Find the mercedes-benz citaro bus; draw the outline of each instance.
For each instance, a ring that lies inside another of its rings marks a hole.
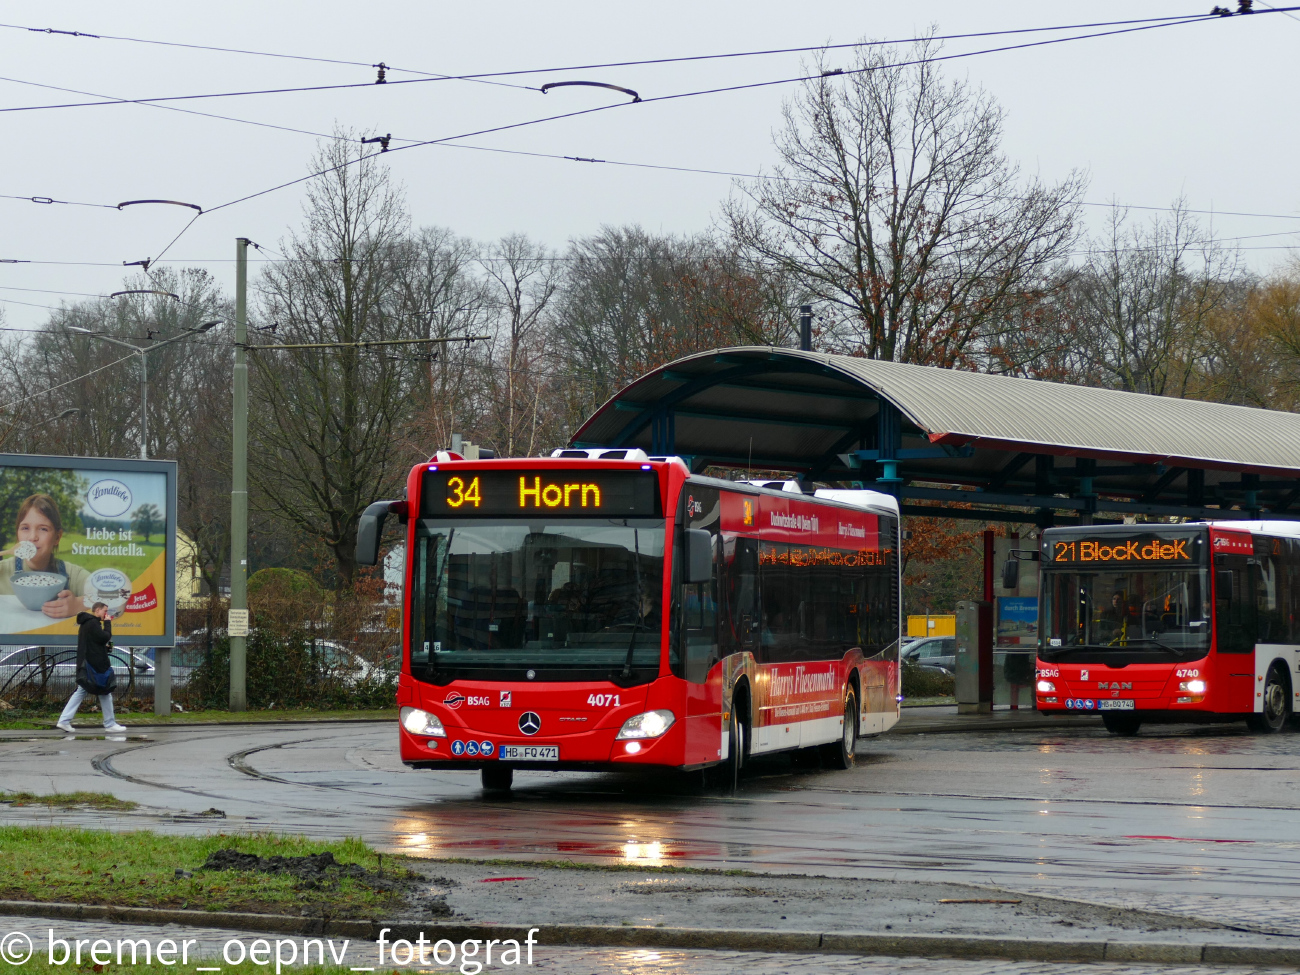
[[[395,514],[405,522],[404,651],[398,690],[401,758],[411,768],[481,770],[485,789],[508,789],[517,768],[579,770],[658,766],[689,770],[717,766],[731,782],[752,754],[816,747],[835,767],[851,766],[858,735],[882,733],[899,720],[899,512],[892,496],[861,490],[800,491],[797,482],[736,482],[693,475],[683,460],[630,450],[558,450],[549,458],[466,460],[446,451],[410,472],[406,501],[371,504],[359,525],[358,560],[374,565],[384,514]]]
[[[1295,709],[1300,662],[1300,523],[1259,521],[1071,527],[1044,530],[1041,543],[1041,613],[1036,690],[1038,710],[1101,714],[1106,727],[1115,734],[1134,735],[1144,721],[1187,722],[1245,719],[1255,731],[1280,731]]]

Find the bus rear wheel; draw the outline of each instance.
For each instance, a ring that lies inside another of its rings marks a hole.
[[[1290,689],[1286,674],[1281,667],[1274,665],[1270,670],[1264,685],[1262,711],[1247,718],[1247,723],[1251,730],[1262,733],[1276,733],[1282,731],[1286,724],[1290,715]]]
[[[1104,726],[1112,734],[1123,736],[1133,736],[1137,734],[1142,724],[1141,720],[1137,715],[1112,712],[1104,712],[1102,716]]]
[[[512,789],[513,777],[513,768],[506,765],[493,765],[483,767],[481,771],[481,778],[482,788],[487,792],[508,792]]]
[[[822,746],[824,764],[833,769],[848,769],[854,767],[858,730],[858,709],[855,691],[850,687],[847,691],[845,697],[842,734],[838,741]]]

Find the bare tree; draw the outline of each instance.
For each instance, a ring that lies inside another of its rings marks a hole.
[[[417,413],[408,438],[412,450],[425,457],[450,444],[452,432],[477,431],[493,406],[483,394],[485,365],[490,351],[485,345],[470,340],[488,332],[492,308],[486,285],[478,275],[479,246],[442,228],[426,228],[402,244],[398,272],[401,312],[425,337],[449,340],[407,353],[423,374],[423,388],[416,393]]]
[[[393,353],[394,347],[361,347],[362,342],[426,337],[427,323],[403,313],[400,266],[409,223],[402,197],[377,159],[364,157],[357,142],[337,140],[323,146],[312,163],[312,170],[329,172],[308,184],[304,227],[281,246],[288,260],[270,265],[261,280],[262,320],[277,323],[278,344],[320,344],[327,347],[251,353],[256,377],[250,414],[250,478],[274,514],[332,553],[338,590],[349,590],[356,572],[355,539],[357,519],[368,502],[399,492],[413,453],[402,447],[403,429],[412,419],[415,370],[409,356]]]
[[[851,69],[840,74],[823,54],[799,96],[784,107],[784,125],[775,140],[781,162],[766,178],[742,184],[743,197],[726,202],[723,213],[735,241],[757,258],[797,279],[828,318],[823,341],[828,348],[869,357],[950,366],[976,363],[1020,304],[1035,300],[1072,241],[1083,177],[1076,172],[1055,186],[1024,179],[1001,151],[1003,112],[990,95],[961,81],[945,81],[933,61],[937,45],[925,40],[909,51],[885,47],[866,48]]]
[[[494,440],[507,456],[515,456],[519,450],[530,456],[536,448],[539,418],[541,388],[538,368],[543,352],[543,318],[557,290],[558,272],[556,258],[545,246],[531,241],[526,235],[506,236],[489,249],[482,262],[490,296],[499,317],[496,340],[498,368],[495,372],[497,392],[497,430]]]
[[[651,368],[687,354],[715,347],[742,344],[783,344],[793,339],[797,299],[787,277],[747,263],[742,256],[707,235],[680,237],[650,234],[638,226],[605,227],[597,234],[574,240],[566,253],[565,270],[549,326],[554,361],[555,400],[566,410],[562,426],[571,429],[613,392]]]
[[[1070,313],[1081,357],[1079,378],[1086,383],[1151,394],[1184,397],[1192,395],[1212,351],[1212,321],[1230,303],[1240,268],[1237,256],[1216,243],[1178,200],[1166,217],[1156,216],[1147,226],[1129,227],[1125,210],[1114,208],[1105,235],[1091,243],[1088,261],[1072,281]]]

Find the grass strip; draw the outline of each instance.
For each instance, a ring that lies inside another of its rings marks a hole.
[[[0,802],[20,806],[38,805],[63,809],[81,807],[86,807],[104,811],[130,811],[138,808],[138,803],[120,799],[108,793],[81,791],[43,795],[23,791],[0,794]]]
[[[330,852],[340,864],[355,864],[373,871],[382,866],[385,877],[407,883],[415,876],[358,839],[328,842],[297,836],[275,834],[187,836],[169,836],[146,831],[120,833],[61,826],[0,826],[0,899],[282,914],[329,918],[373,920],[391,915],[405,904],[405,895],[399,889],[385,890],[357,878],[345,876],[302,880],[295,876],[240,870],[201,870],[210,853],[227,848],[264,857],[297,857]]]

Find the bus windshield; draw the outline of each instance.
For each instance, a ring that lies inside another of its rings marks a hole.
[[[581,522],[529,524],[420,524],[412,570],[412,615],[410,659],[413,676],[441,684],[457,678],[505,680],[611,680],[634,683],[651,680],[658,674],[662,626],[664,529],[662,521],[588,519]]]
[[[1044,657],[1072,647],[1119,653],[1134,651],[1182,655],[1191,650],[1201,655],[1208,649],[1210,633],[1209,611],[1204,596],[1207,584],[1205,569],[1088,571],[1046,569],[1043,573],[1044,609],[1042,638]]]

